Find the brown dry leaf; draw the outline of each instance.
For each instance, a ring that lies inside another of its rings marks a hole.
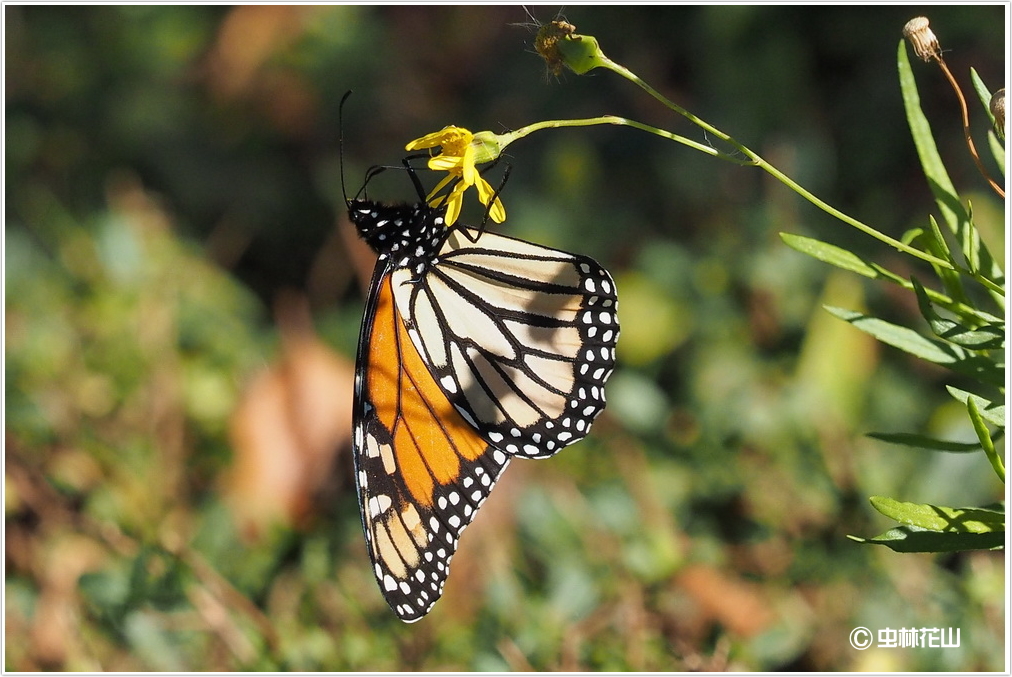
[[[249,5],[234,8],[225,19],[205,63],[205,76],[210,90],[223,100],[247,98],[257,101],[265,113],[279,129],[296,135],[311,128],[317,106],[315,95],[311,87],[297,71],[272,65],[272,58],[292,45],[302,34],[320,8],[288,5]]]
[[[704,565],[692,565],[684,568],[676,578],[676,584],[691,596],[707,618],[719,622],[731,632],[741,637],[751,637],[768,628],[774,620],[774,615],[759,586],[737,578]]]
[[[256,538],[268,524],[276,522],[297,525],[304,523],[314,513],[314,498],[330,477],[339,451],[349,446],[351,440],[354,369],[350,361],[336,353],[316,338],[309,327],[308,312],[303,301],[285,297],[277,304],[282,331],[282,353],[276,363],[255,376],[248,386],[231,418],[230,435],[235,455],[234,465],[226,481],[225,493],[244,534]]]
[[[287,46],[302,32],[307,13],[311,8],[281,5],[250,5],[233,8],[223,22],[207,64],[209,80],[213,90],[225,98],[232,98],[248,90],[251,86],[258,72],[273,54]]]
[[[79,577],[87,572],[97,570],[106,563],[106,553],[104,548],[89,537],[81,534],[66,532],[55,536],[41,550],[42,559],[36,568],[42,572],[41,587],[30,629],[31,653],[40,664],[52,669],[62,669],[69,654],[77,652],[76,648],[80,641],[78,634],[79,601],[76,588]]]

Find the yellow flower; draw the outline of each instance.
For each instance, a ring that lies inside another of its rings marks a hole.
[[[449,172],[447,176],[440,182],[426,198],[430,206],[437,207],[445,203],[447,207],[446,224],[452,225],[460,214],[464,193],[472,184],[477,188],[479,199],[487,207],[496,192],[477,170],[476,165],[491,161],[498,157],[504,144],[500,143],[500,137],[490,132],[473,133],[466,129],[454,126],[448,126],[441,130],[428,134],[407,144],[406,150],[411,151],[420,149],[440,147],[440,153],[430,158],[428,162],[429,169]],[[489,217],[498,224],[506,219],[505,209],[497,196],[489,209]],[[448,194],[439,194],[451,182],[453,186]]]

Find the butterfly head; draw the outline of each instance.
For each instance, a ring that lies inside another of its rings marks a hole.
[[[381,258],[392,257],[399,259],[398,266],[415,267],[419,264],[428,265],[438,254],[449,233],[445,223],[445,207],[434,208],[424,203],[387,205],[369,200],[356,198],[348,201],[349,215],[359,234]]]

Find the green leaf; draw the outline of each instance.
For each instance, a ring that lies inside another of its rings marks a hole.
[[[958,266],[950,248],[941,231],[936,220],[933,216],[929,216],[930,230],[931,237],[927,238],[927,250],[940,258],[949,262],[954,267]],[[960,273],[954,270],[932,265],[942,282],[944,288],[951,297],[965,302],[968,301]],[[962,227],[964,234],[967,228]]]
[[[916,227],[905,231],[900,239],[905,244],[911,244],[919,238],[924,236],[924,228]]]
[[[968,268],[972,274],[985,278],[1000,287],[1000,291],[989,287],[987,289],[998,306],[1004,309],[1004,290],[1005,276],[1003,270],[993,258],[973,222],[972,206],[968,201],[968,219],[962,226],[960,241],[963,254]]]
[[[938,225],[936,220],[933,216],[929,216],[930,230],[929,228],[930,237],[925,238],[928,244],[926,248],[929,252],[953,265],[956,263],[949,246],[944,237]],[[957,275],[956,271],[949,270],[948,272]]]
[[[917,296],[919,307],[922,314],[928,322],[934,334],[940,338],[966,348],[974,350],[1000,349],[1004,347],[1005,341],[1004,324],[988,324],[972,329],[956,321],[943,318],[937,314],[932,305],[925,289],[917,280],[912,278],[911,283]]]
[[[1004,146],[992,129],[988,134],[988,143],[993,156],[1003,176],[1006,174],[1006,155]]]
[[[972,399],[981,417],[985,420],[1001,428],[1005,428],[1005,407],[1003,403],[994,402],[979,396],[956,388],[951,386],[946,387],[951,396],[958,401],[965,404],[968,400]]]
[[[911,527],[896,527],[874,538],[869,539],[848,535],[849,539],[862,543],[885,545],[896,552],[908,553],[923,552],[957,552],[971,550],[994,550],[1003,548],[1005,537],[1004,531],[984,534],[968,533],[942,533]]]
[[[955,508],[899,501],[890,497],[873,496],[868,499],[877,511],[903,525],[937,532],[956,533],[972,533],[976,534],[1005,532],[1005,511],[985,508]]]
[[[968,398],[966,403],[969,417],[983,449],[987,457],[995,471],[1003,483],[1005,482],[1005,469],[1004,462],[1000,454],[997,453],[990,435],[990,432],[983,420],[973,399]]]
[[[780,236],[786,244],[795,250],[842,269],[873,279],[885,278],[903,281],[900,277],[875,264],[868,262],[851,252],[831,244],[811,238],[788,233],[781,232]]]
[[[976,70],[971,67],[970,69],[971,81],[984,110],[989,117],[992,127],[996,121],[990,109],[990,102],[992,94],[985,85]]]
[[[857,312],[831,306],[824,306],[828,312],[851,324],[881,341],[928,361],[940,364],[950,364],[958,360],[961,356],[954,347],[929,339],[910,329]]]
[[[881,341],[923,359],[1000,387],[1004,384],[1004,370],[998,367],[985,357],[972,354],[957,346],[925,337],[913,330],[876,318],[852,311],[828,306],[823,306],[831,313]]]
[[[963,443],[940,440],[922,435],[909,433],[876,433],[868,433],[868,437],[889,443],[928,450],[956,453],[964,453],[980,451],[981,445],[974,443]]]
[[[930,125],[920,106],[920,100],[907,52],[905,40],[900,39],[898,51],[898,65],[901,90],[908,122],[917,151],[930,188],[936,199],[940,212],[953,233],[958,233],[960,223],[966,220],[966,214],[940,156],[933,138]]]
[[[973,216],[972,205],[968,200],[967,205],[969,219],[962,231],[962,236],[960,244],[967,268],[973,275],[981,272],[982,255],[982,249],[983,245],[979,233],[973,223]]]
[[[873,279],[889,281],[909,290],[913,289],[910,281],[876,263],[870,262],[847,250],[826,242],[793,234],[781,232],[780,236],[786,244],[797,251],[839,268]],[[926,293],[932,302],[955,313],[974,317],[984,322],[1000,322],[1000,318],[968,306],[956,303],[948,296],[927,288]],[[910,233],[923,236],[923,229],[916,229]]]

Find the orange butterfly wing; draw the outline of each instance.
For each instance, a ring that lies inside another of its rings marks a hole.
[[[433,378],[411,340],[393,296],[390,262],[377,268],[371,287],[360,344],[356,378],[355,459],[362,520],[379,585],[389,605],[402,620],[413,622],[426,614],[441,594],[458,540],[508,463],[508,455],[488,444],[459,414]]]

